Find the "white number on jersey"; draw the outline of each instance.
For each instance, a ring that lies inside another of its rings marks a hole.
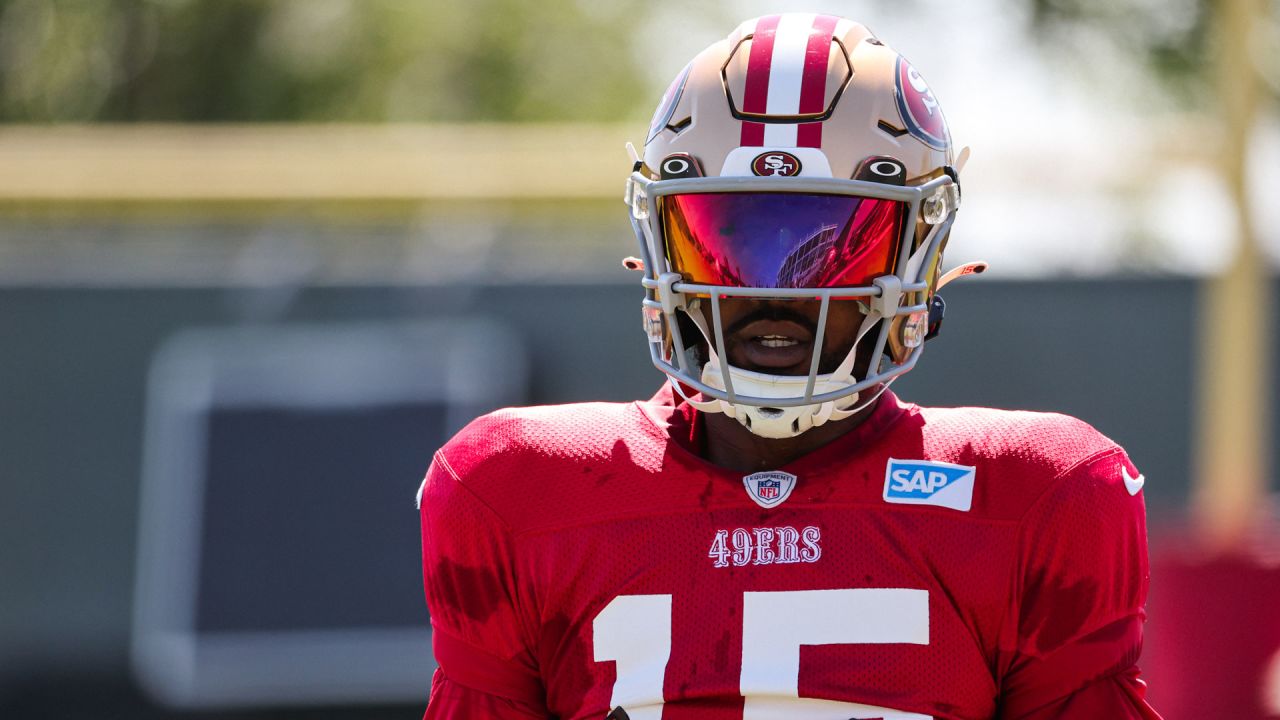
[[[929,716],[860,704],[799,697],[798,684],[801,645],[903,643],[927,645],[929,641],[928,591],[913,589],[845,589],[744,593],[743,644],[740,690],[745,700],[743,720],[828,720],[850,718],[882,718],[886,720],[930,720]],[[603,609],[593,623],[594,658],[598,662],[615,661],[616,677],[609,707],[622,706],[633,720],[662,720],[663,686],[671,649],[671,595],[618,596]]]

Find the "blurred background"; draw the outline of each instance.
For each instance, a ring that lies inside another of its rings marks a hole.
[[[635,245],[621,201],[628,139],[639,144],[661,91],[689,57],[746,18],[783,9],[779,3],[567,0],[0,0],[0,718],[412,718],[422,714],[432,663],[421,587],[414,494],[434,448],[469,418],[497,405],[643,398],[659,386],[640,329],[638,282],[618,263]],[[1276,270],[1280,253],[1280,1],[1261,0],[852,0],[785,5],[858,18],[921,69],[946,111],[956,144],[974,149],[947,261],[990,260],[991,272],[947,291],[949,319],[923,364],[895,388],[913,402],[1056,410],[1081,416],[1124,445],[1147,478],[1154,578],[1144,664],[1154,702],[1167,718],[1280,718],[1280,543],[1275,522]]]

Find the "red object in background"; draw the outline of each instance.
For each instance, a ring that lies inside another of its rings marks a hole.
[[[1148,698],[1167,720],[1254,720],[1280,717],[1280,558],[1243,554],[1199,559],[1190,551],[1157,552],[1152,559],[1152,581],[1148,605],[1147,646],[1141,663],[1149,688]],[[1155,549],[1166,545],[1156,541]]]

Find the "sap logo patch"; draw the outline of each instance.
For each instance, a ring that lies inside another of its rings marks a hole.
[[[883,498],[889,503],[931,505],[950,508],[961,511],[969,511],[971,507],[975,476],[975,467],[938,462],[917,460],[901,460],[890,458],[887,465]]]

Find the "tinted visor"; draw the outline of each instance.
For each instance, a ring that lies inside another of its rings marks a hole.
[[[671,195],[660,198],[667,255],[673,270],[690,283],[757,288],[822,288],[867,286],[874,278],[894,271],[907,204],[897,201],[841,195],[736,192]]]

